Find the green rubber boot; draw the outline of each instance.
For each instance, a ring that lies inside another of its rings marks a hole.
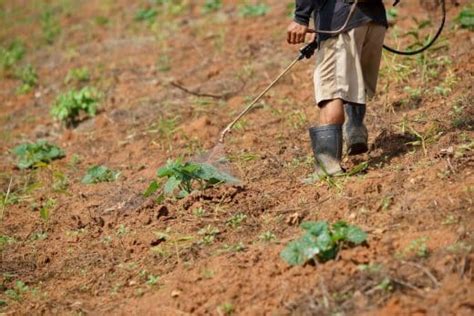
[[[364,119],[366,111],[366,105],[357,105],[348,103],[344,105],[345,112],[346,116],[346,120],[343,128],[343,132],[346,145],[346,148],[348,155],[357,155],[365,153],[368,151],[368,132],[367,128],[364,123]]]
[[[342,146],[342,125],[336,124],[338,125],[328,125],[310,128],[309,131],[312,147],[316,162],[316,168],[315,173],[319,178],[341,174],[345,171],[341,168]]]

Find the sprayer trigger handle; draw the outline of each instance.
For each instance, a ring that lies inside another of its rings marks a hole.
[[[318,47],[318,43],[317,40],[314,40],[314,41],[308,44],[302,48],[300,50],[300,55],[299,59],[301,60],[305,58],[309,59],[310,58],[314,55],[315,51]]]

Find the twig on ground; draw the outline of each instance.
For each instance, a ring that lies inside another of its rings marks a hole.
[[[399,279],[393,278],[391,278],[392,281],[396,283],[412,290],[418,294],[419,296],[423,296],[423,291],[418,288],[415,286],[411,284],[406,282]]]
[[[201,97],[208,97],[216,99],[222,99],[227,98],[230,94],[228,93],[220,95],[213,94],[209,93],[202,93],[198,91],[193,91],[188,88],[184,87],[184,86],[177,82],[172,81],[172,82],[169,83],[174,87],[179,89],[186,93],[196,96]]]
[[[437,279],[428,269],[423,266],[419,264],[414,262],[402,261],[403,264],[409,265],[417,268],[421,270],[425,274],[429,277],[436,287],[440,287],[440,283]]]

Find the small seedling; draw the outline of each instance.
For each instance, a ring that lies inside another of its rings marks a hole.
[[[239,213],[234,215],[226,221],[226,224],[231,227],[233,228],[237,228],[240,227],[243,222],[247,219],[247,215],[246,215],[242,213]]]
[[[214,241],[216,236],[220,234],[220,230],[217,228],[210,225],[207,226],[198,231],[198,234],[203,236],[201,243],[208,245],[212,244]]]
[[[52,107],[51,112],[52,117],[64,123],[68,126],[74,125],[77,121],[81,112],[85,112],[90,117],[95,116],[99,105],[100,98],[101,98],[100,94],[96,89],[89,87],[85,87],[80,90],[72,90],[59,96]]]
[[[270,231],[267,231],[258,236],[259,240],[260,240],[264,242],[271,242],[276,240],[277,239],[275,234],[274,233]]]
[[[113,182],[117,180],[120,175],[120,172],[112,170],[105,166],[100,165],[102,166],[93,166],[88,169],[86,175],[82,178],[82,183],[87,184],[95,184],[105,182]]]
[[[231,315],[235,312],[235,308],[233,304],[229,303],[222,303],[218,308],[219,314],[225,315],[227,316]]]
[[[157,176],[160,178],[165,178],[167,179],[163,186],[162,193],[160,200],[165,196],[173,195],[179,198],[187,197],[196,187],[201,190],[224,183],[236,183],[238,180],[208,164],[195,163],[189,162],[184,162],[180,159],[176,160],[169,160],[166,165],[157,171]],[[153,181],[145,192],[145,196],[150,196],[159,190],[160,186],[157,181]]]
[[[201,218],[205,216],[206,214],[206,210],[204,208],[200,207],[196,209],[195,209],[193,213],[195,216]]]
[[[330,227],[328,223],[323,221],[317,222],[305,222],[300,225],[305,232],[302,237],[289,243],[281,253],[281,257],[290,265],[302,265],[311,260],[317,260],[324,262],[335,258],[337,254],[344,244],[348,244],[359,245],[366,241],[367,235],[363,230],[355,226],[349,225],[347,223],[340,221],[334,224]]]
[[[40,141],[30,144],[28,143],[17,146],[11,151],[18,157],[17,167],[21,169],[25,169],[39,166],[41,163],[48,164],[53,160],[63,158],[65,155],[63,150],[56,146],[49,143],[45,141]]]
[[[45,221],[46,222],[48,222],[51,214],[51,209],[56,205],[56,201],[53,199],[48,199],[40,208],[39,210],[41,219]]]
[[[160,279],[160,277],[159,276],[155,276],[151,274],[149,274],[146,282],[147,285],[152,286],[156,285]]]
[[[118,229],[117,230],[117,236],[123,236],[127,234],[128,233],[128,229],[124,224],[120,224]]]

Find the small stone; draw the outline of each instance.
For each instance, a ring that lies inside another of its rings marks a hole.
[[[177,290],[173,290],[171,293],[171,297],[176,298],[180,296],[181,295],[181,291]]]

